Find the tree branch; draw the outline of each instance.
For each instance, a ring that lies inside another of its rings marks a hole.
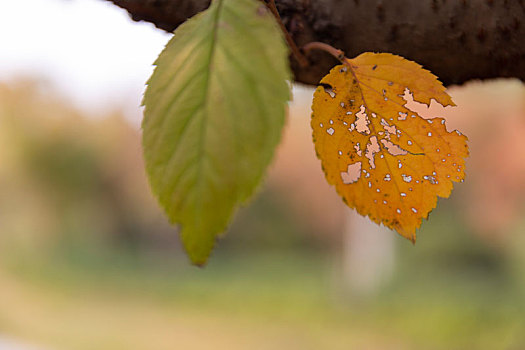
[[[395,53],[417,62],[437,75],[446,85],[462,83],[472,79],[485,79],[501,77],[515,77],[525,82],[525,0],[310,0],[275,0],[281,17],[291,36],[299,47],[311,41],[325,42],[344,51],[347,57],[353,57],[365,51],[377,51]],[[134,20],[148,21],[167,31],[172,31],[188,18],[208,7],[210,0],[108,0],[128,11]],[[296,81],[308,84],[316,84],[338,61],[325,52],[313,51],[307,54],[311,66],[301,67],[292,56],[290,58]]]

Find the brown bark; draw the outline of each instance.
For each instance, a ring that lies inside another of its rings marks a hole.
[[[515,77],[525,82],[525,0],[276,0],[282,19],[298,46],[313,41],[325,42],[343,50],[349,58],[366,51],[377,51],[395,53],[417,62],[437,75],[446,85],[457,84],[473,79],[485,79],[501,77]],[[134,20],[146,20],[167,31],[172,31],[189,17],[208,7],[210,0],[108,0],[128,10]],[[291,57],[291,62],[296,81],[314,85],[338,61],[323,52],[313,52],[309,54],[310,67],[302,68]]]

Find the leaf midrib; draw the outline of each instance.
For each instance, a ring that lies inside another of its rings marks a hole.
[[[202,173],[203,155],[205,148],[206,138],[204,137],[208,131],[207,121],[208,117],[208,104],[210,91],[211,69],[214,65],[212,65],[217,45],[219,28],[218,27],[221,11],[225,0],[213,0],[218,3],[213,25],[213,36],[207,61],[207,66],[203,107],[203,113],[200,131],[200,138],[199,147],[197,153],[197,178],[195,182],[195,187],[198,194],[195,197],[199,199],[197,205],[200,209],[194,211],[193,222],[197,222],[199,214],[202,209],[202,192],[203,188],[200,184],[202,180]]]
[[[359,86],[359,91],[361,95],[362,100],[366,110],[367,110],[371,113],[367,103],[361,87],[361,83],[357,76],[355,71],[350,62],[349,61],[348,67],[355,80]],[[379,135],[376,130],[374,123],[370,119],[370,125],[373,133],[379,140]],[[390,174],[393,174],[389,163],[386,156],[383,157],[387,168]],[[393,179],[393,182],[399,195],[400,195],[401,191],[398,184],[396,180]],[[381,145],[379,145],[380,151],[384,156],[383,149]],[[403,203],[403,210],[406,211],[406,205],[407,204]],[[362,182],[362,186],[364,186],[364,182]],[[370,136],[369,140],[372,137]]]

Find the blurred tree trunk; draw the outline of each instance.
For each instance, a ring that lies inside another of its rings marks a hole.
[[[438,76],[446,85],[459,84],[472,79],[484,79],[500,77],[515,77],[525,82],[525,0],[311,0],[276,0],[282,19],[291,35],[299,46],[312,41],[323,41],[343,50],[349,58],[366,51],[378,51],[398,54],[421,64]],[[133,19],[152,22],[158,27],[171,32],[188,18],[208,7],[211,0],[108,0],[128,11]],[[314,52],[309,55],[310,66],[302,68],[291,58],[296,81],[315,85],[337,61],[324,52]]]
[[[343,234],[342,275],[340,279],[344,285],[345,289],[353,294],[370,296],[379,290],[379,288],[389,281],[394,270],[395,256],[395,246],[396,234],[385,227],[374,223],[366,217],[361,216],[354,210],[347,210],[345,228]]]

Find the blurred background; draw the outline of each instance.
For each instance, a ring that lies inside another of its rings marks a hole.
[[[525,85],[516,80],[474,82],[449,88],[458,108],[418,107],[423,114],[431,112],[447,117],[450,130],[459,129],[469,137],[471,154],[467,164],[467,181],[456,186],[450,199],[442,199],[419,231],[417,245],[349,211],[326,181],[314,153],[309,123],[312,89],[296,85],[282,144],[259,193],[237,215],[204,269],[191,266],[181,247],[176,228],[170,226],[151,195],[144,173],[140,143],[141,96],[154,60],[170,36],[148,24],[132,22],[124,11],[101,0],[29,0],[0,2],[0,350],[123,349],[525,349]]]

